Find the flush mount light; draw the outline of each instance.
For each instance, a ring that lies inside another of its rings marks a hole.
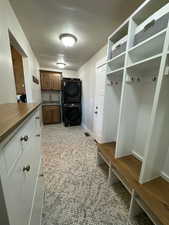
[[[73,35],[72,34],[64,33],[65,34],[61,34],[59,38],[61,40],[65,47],[71,47],[77,42],[77,38]]]
[[[64,69],[66,65],[65,63],[56,63],[57,67],[61,69]]]

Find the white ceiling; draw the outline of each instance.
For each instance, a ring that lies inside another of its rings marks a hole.
[[[64,59],[68,65],[65,69],[77,70],[82,65],[102,47],[106,43],[108,35],[135,10],[144,0],[10,0],[11,4],[14,9],[16,14],[31,45],[33,50],[39,61],[41,67],[56,68],[56,62],[58,58],[64,56]],[[78,43],[72,48],[64,48],[59,39],[60,33],[73,33],[78,39]]]

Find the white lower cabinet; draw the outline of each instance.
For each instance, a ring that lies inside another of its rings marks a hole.
[[[40,225],[41,211],[43,199],[43,176],[39,176],[40,171],[41,159],[40,145],[41,141],[40,119],[37,119],[37,114],[39,113],[38,111],[33,113],[26,120],[21,127],[18,128],[13,137],[8,141],[0,146],[0,162],[4,163],[3,170],[0,171],[2,188],[2,193],[0,195],[4,196],[5,203],[1,207],[6,208],[8,219],[1,219],[0,215],[0,224],[7,225]],[[8,223],[5,221],[9,221]]]
[[[42,214],[42,210],[44,195],[44,189],[43,178],[43,174],[41,170],[40,173],[38,177],[36,185],[37,185],[36,188],[36,192],[34,194],[34,202],[32,210],[31,218],[30,223],[30,225],[39,225],[41,224]]]

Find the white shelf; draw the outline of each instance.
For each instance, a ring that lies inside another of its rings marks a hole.
[[[124,67],[125,55],[126,52],[124,52],[115,57],[110,60],[107,61],[107,66],[111,69],[109,70],[114,70]]]
[[[120,68],[109,72],[107,74],[109,77],[111,75],[122,76],[123,74],[124,67]]]
[[[109,64],[113,62],[114,61],[122,59],[124,57],[125,57],[126,52],[127,51],[123,52],[120,54],[107,61],[107,64]]]
[[[158,54],[162,53],[163,49],[163,46],[165,38],[166,33],[166,29],[165,29],[160,32],[156,34],[142,42],[138,44],[130,49],[129,50],[129,55],[131,58],[131,60],[136,62],[140,60],[145,59],[149,57],[151,57]]]
[[[129,18],[125,21],[123,21],[125,22],[120,25],[122,26],[120,26],[110,35],[108,39],[112,41],[114,43],[115,43],[119,40],[126,36],[128,33]]]
[[[162,54],[159,54],[154,56],[140,61],[130,65],[130,66],[127,67],[127,70],[130,72],[142,75],[147,75],[149,73],[151,75],[156,72],[158,73],[159,71],[161,60]]]
[[[137,24],[141,24],[143,22],[154,13],[163,7],[168,3],[168,0],[159,0],[161,1],[155,0],[146,0],[133,14],[132,16],[134,20]]]

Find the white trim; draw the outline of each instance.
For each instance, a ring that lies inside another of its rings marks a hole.
[[[169,182],[169,177],[165,172],[161,171],[161,177],[168,182]]]
[[[136,152],[134,151],[132,151],[133,156],[135,156],[139,161],[143,161],[143,157]]]

